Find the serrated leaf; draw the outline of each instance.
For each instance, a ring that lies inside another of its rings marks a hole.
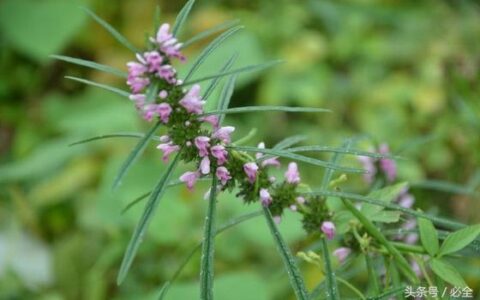
[[[101,88],[117,94],[123,97],[124,97],[128,98],[131,94],[127,92],[117,88],[107,85],[84,79],[72,76],[65,76],[66,79],[74,80],[75,81],[85,84]]]
[[[120,285],[125,279],[137,252],[144,235],[152,218],[161,198],[165,191],[168,183],[174,170],[180,159],[181,154],[180,151],[169,165],[152,192],[141,217],[137,225],[124,255],[117,279],[117,284]]]
[[[438,253],[439,249],[439,244],[438,235],[436,229],[431,221],[424,218],[417,218],[419,228],[420,236],[421,241],[424,248],[432,257]]]
[[[202,98],[204,99],[208,99],[211,94],[214,90],[222,78],[223,77],[218,77],[214,79],[213,79],[205,91],[205,92]],[[233,65],[238,56],[238,54],[234,53],[220,70],[220,73],[228,71]]]
[[[195,0],[189,0],[183,7],[180,11],[176,18],[172,31],[173,36],[177,37],[191,10],[194,4]]]
[[[92,11],[87,8],[84,8],[88,15],[92,17],[95,21],[105,29],[119,42],[134,53],[138,53],[141,52],[122,35],[114,28],[104,20],[98,16]]]
[[[143,153],[149,142],[154,135],[157,130],[161,125],[161,122],[157,122],[145,135],[137,144],[125,161],[122,165],[114,181],[113,188],[115,188],[119,186],[123,178],[126,174],[129,169],[139,156]]]
[[[330,256],[328,249],[327,244],[325,237],[321,237],[321,241],[323,258],[326,284],[327,286],[326,295],[326,299],[333,300],[339,299],[338,288],[336,280],[336,277],[332,267]]]
[[[480,224],[476,225],[467,227],[449,234],[443,242],[438,255],[441,256],[452,253],[456,252],[464,248],[474,241],[480,233]]]
[[[428,262],[433,272],[442,279],[456,287],[466,287],[467,285],[462,277],[459,273],[454,266],[444,260],[434,258]]]
[[[267,207],[263,207],[264,213],[268,226],[276,244],[278,250],[281,256],[283,261],[289,277],[290,283],[293,289],[297,299],[304,300],[308,300],[308,295],[306,291],[304,282],[295,260],[277,228],[274,222],[270,212]]]
[[[187,82],[191,77],[194,73],[202,64],[213,52],[214,50],[220,46],[223,42],[242,28],[241,26],[237,26],[237,27],[232,28],[227,31],[223,33],[215,39],[208,45],[204,49],[197,58],[188,72],[184,78],[184,81]]]
[[[300,107],[276,106],[245,106],[243,107],[237,107],[228,109],[226,108],[219,108],[216,110],[207,112],[201,115],[203,116],[214,115],[220,115],[241,113],[260,112],[296,112],[309,113],[332,112],[327,109],[316,108]],[[287,150],[294,152],[301,152],[304,150],[296,148],[292,148]],[[331,150],[328,152],[335,152],[336,148],[329,148],[334,150]]]
[[[59,55],[50,55],[52,58],[63,61],[78,65],[87,67],[96,70],[107,73],[112,74],[119,77],[125,78],[127,77],[127,73],[110,66],[105,65],[101,64],[95,62],[67,56]]]
[[[206,38],[219,32],[227,29],[235,25],[238,25],[239,21],[238,20],[234,20],[232,21],[228,21],[215,26],[209,29],[199,33],[194,36],[183,43],[181,48],[183,49],[196,42]]]

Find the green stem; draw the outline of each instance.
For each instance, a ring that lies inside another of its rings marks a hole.
[[[366,299],[365,295],[354,286],[347,281],[337,276],[336,279],[347,287],[353,292],[358,295],[360,299],[364,300]]]
[[[412,256],[416,262],[418,264],[421,271],[426,280],[429,285],[430,286],[434,286],[433,282],[428,273],[426,270],[425,265],[422,259],[416,255],[412,255]]]
[[[376,272],[374,268],[372,260],[368,253],[365,253],[365,259],[368,271],[368,278],[371,283],[371,288],[372,286],[375,295],[381,294],[380,293],[380,287],[377,276],[376,277]]]
[[[326,280],[327,288],[327,299],[331,299],[334,300],[339,299],[338,290],[338,288],[336,282],[336,277],[332,268],[331,262],[327,245],[326,239],[327,238],[323,237],[321,239],[322,251],[324,263],[324,271]]]

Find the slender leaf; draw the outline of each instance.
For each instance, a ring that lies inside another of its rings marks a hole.
[[[467,195],[478,195],[474,188],[464,186],[453,183],[447,181],[433,180],[424,180],[426,181],[416,182],[411,184],[411,188],[421,188],[435,190],[454,194]]]
[[[83,9],[99,24],[105,29],[119,42],[134,53],[138,53],[141,52],[122,35],[114,28],[104,20],[98,16],[92,11],[87,8]]]
[[[375,295],[378,295],[380,292],[380,285],[378,281],[378,278],[376,270],[371,257],[370,257],[369,253],[365,253],[365,259],[368,272],[368,280],[371,285],[370,285],[372,288]]]
[[[292,146],[303,141],[307,139],[306,136],[302,135],[293,135],[295,136],[288,137],[282,140],[273,146],[273,149],[281,150]]]
[[[178,36],[180,31],[188,16],[194,4],[195,0],[189,0],[183,7],[180,11],[176,18],[175,22],[172,29],[172,34],[176,37]]]
[[[98,140],[112,138],[141,138],[145,136],[145,134],[141,133],[114,133],[110,134],[106,134],[97,136],[82,140],[69,144],[69,146],[72,146],[86,143]],[[154,136],[150,139],[154,140],[159,141],[161,137]]]
[[[208,300],[213,299],[214,269],[214,243],[215,227],[216,209],[217,177],[213,175],[210,191],[210,195],[207,213],[205,221],[202,252],[200,280],[200,298],[203,300]]]
[[[433,258],[429,263],[432,270],[437,276],[453,285],[453,286],[462,288],[467,286],[464,280],[460,274],[454,266],[444,260]]]
[[[148,144],[150,140],[154,135],[157,130],[160,126],[162,122],[157,122],[145,135],[137,144],[125,161],[121,167],[114,181],[113,188],[115,188],[119,186],[123,178],[129,169],[136,160],[144,151]]]
[[[405,286],[399,286],[401,287],[396,287],[392,288],[377,296],[368,298],[368,299],[375,300],[392,299],[393,296],[403,293],[405,289]]]
[[[431,221],[424,218],[418,218],[418,223],[421,241],[424,248],[432,257],[438,253],[439,249],[439,244],[438,235],[436,229]]]
[[[224,108],[204,113],[203,116],[212,115],[216,115],[233,114],[240,113],[261,112],[298,112],[311,113],[328,112],[332,112],[327,109],[314,108],[300,107],[276,106],[246,106],[244,107],[237,107],[228,109]],[[384,157],[378,154],[375,154],[375,157]],[[298,150],[294,148],[298,152],[304,151],[302,149]],[[313,151],[311,150],[305,150],[308,151]],[[333,153],[334,151],[329,150]],[[330,149],[335,149],[334,147]],[[372,153],[366,152],[370,154]]]
[[[182,86],[186,86],[205,81],[230,75],[248,72],[253,72],[263,70],[274,66],[277,65],[283,61],[278,60],[277,61],[273,61],[261,64],[247,66],[236,69],[226,71],[222,72],[212,75],[210,75],[196,79],[193,79],[189,81],[185,81],[182,85]]]
[[[222,78],[223,77],[218,77],[214,79],[213,79],[205,91],[204,96],[203,94],[203,99],[208,99],[211,94],[214,90]],[[225,72],[229,70],[231,68],[238,56],[238,55],[236,52],[235,55],[234,53],[220,70],[220,72]]]
[[[456,252],[464,248],[474,241],[480,233],[480,224],[476,225],[470,226],[449,234],[443,242],[439,252],[439,256],[445,255],[447,254]]]
[[[334,173],[334,169],[327,169],[322,180],[321,187],[322,190],[326,190],[331,180]],[[333,156],[330,161],[331,164],[337,164],[339,161],[341,156],[339,152],[335,152]],[[346,140],[341,147],[341,149],[348,150],[351,144],[351,140]]]
[[[206,47],[204,49],[193,64],[189,71],[184,78],[184,81],[187,82],[191,77],[194,73],[208,57],[212,54],[214,50],[220,46],[225,40],[234,34],[242,28],[241,26],[236,26],[223,33],[215,39]]]
[[[227,29],[239,24],[239,20],[234,20],[232,21],[228,21],[215,26],[209,29],[199,33],[186,41],[182,44],[182,49],[187,47],[196,42],[209,37],[219,32]]]
[[[331,262],[330,255],[328,250],[327,243],[325,237],[321,237],[322,247],[322,252],[323,256],[324,268],[326,279],[327,290],[326,291],[326,299],[329,299],[334,300],[339,299],[338,288],[336,280],[336,276],[333,270]]]
[[[348,200],[342,199],[343,203],[348,210],[361,222],[367,232],[387,249],[388,252],[392,255],[399,267],[404,276],[413,283],[417,283],[418,279],[417,277],[410,267],[409,263],[407,261],[396,248],[392,246],[388,240],[385,237],[371,221],[363,214]]]
[[[73,81],[81,82],[81,83],[97,87],[110,91],[124,97],[128,98],[131,94],[127,92],[117,88],[103,84],[97,83],[93,81],[88,80],[72,76],[65,76],[66,79],[75,80]]]
[[[330,168],[346,172],[357,173],[364,173],[364,169],[353,168],[335,165],[328,162],[300,155],[283,150],[256,148],[258,147],[236,146],[229,146],[229,148],[241,151],[262,153],[271,155],[276,156],[288,158],[295,160],[300,161],[314,165],[321,166],[326,168]]]
[[[305,146],[290,148],[286,150],[293,152],[332,152],[336,153],[353,155],[358,156],[363,156],[375,158],[381,158],[400,159],[400,156],[383,155],[385,154],[375,153],[369,152],[356,149],[348,149],[341,147],[340,148],[325,146],[317,146],[314,145],[310,146]]]
[[[63,61],[78,65],[87,67],[96,70],[103,72],[109,73],[120,77],[125,78],[127,77],[127,73],[110,66],[105,65],[101,64],[95,62],[67,56],[59,55],[50,55],[52,58]]]
[[[230,103],[234,90],[236,78],[238,76],[234,75],[233,75],[229,77],[222,90],[219,101],[217,107],[219,111],[226,111]],[[219,116],[219,122],[220,126],[223,122],[226,115],[223,114]]]
[[[166,189],[168,183],[174,170],[180,159],[181,154],[180,151],[169,165],[152,192],[148,201],[146,204],[145,209],[136,227],[125,253],[117,279],[117,284],[119,285],[124,281],[134,259],[144,235],[160,201]]]
[[[293,289],[297,299],[304,300],[308,299],[308,295],[306,291],[304,282],[295,260],[277,228],[274,222],[270,212],[267,207],[263,207],[264,213],[269,228],[276,244],[278,250],[282,258]]]

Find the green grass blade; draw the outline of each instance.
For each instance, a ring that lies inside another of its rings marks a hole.
[[[288,137],[282,140],[273,146],[273,149],[281,150],[292,146],[301,142],[307,139],[307,137],[303,135],[296,135],[294,136]]]
[[[326,190],[331,180],[334,173],[334,169],[327,169],[322,179],[321,188],[322,190]],[[330,161],[330,163],[335,164],[339,162],[341,156],[339,152],[335,152]],[[351,144],[351,140],[346,140],[342,145],[342,149],[348,150]]]
[[[327,245],[326,239],[322,236],[321,241],[323,258],[325,274],[326,286],[327,286],[326,295],[326,299],[332,300],[336,300],[339,299],[338,288],[336,280],[336,277],[332,267],[330,256]]]
[[[390,203],[385,202],[380,200],[356,194],[343,192],[337,192],[321,190],[321,191],[306,192],[301,194],[308,195],[313,195],[330,197],[336,197],[349,199],[359,201],[376,205],[380,206],[394,210],[400,211],[412,216],[425,218],[431,220],[433,223],[451,230],[461,229],[467,226],[461,223],[456,222],[443,218],[432,216],[421,212],[406,208],[396,204]]]
[[[377,272],[376,272],[374,264],[371,257],[370,257],[369,253],[365,253],[365,260],[368,272],[368,280],[372,289],[374,294],[377,295],[380,293],[380,284],[378,280]]]
[[[213,52],[214,50],[220,46],[223,42],[242,28],[241,26],[237,26],[235,27],[230,29],[222,34],[216,38],[206,47],[204,49],[197,58],[188,72],[184,78],[184,81],[187,82],[195,72],[202,64]]]
[[[296,112],[311,113],[328,112],[332,112],[327,109],[314,108],[300,107],[276,106],[245,106],[243,107],[237,107],[228,109],[226,108],[220,108],[217,110],[207,112],[203,114],[203,116],[212,115],[216,115],[233,114],[239,113],[262,112]]]
[[[128,98],[131,94],[127,92],[117,88],[103,84],[98,83],[88,80],[72,76],[65,76],[65,78],[85,84],[101,88],[117,94],[123,97],[124,97]]]
[[[276,245],[279,252],[281,256],[288,274],[290,281],[291,285],[293,289],[297,299],[304,300],[308,300],[308,295],[305,286],[304,281],[296,263],[295,259],[292,255],[288,247],[284,241],[274,222],[270,212],[267,207],[263,207],[264,213],[267,223]]]
[[[363,156],[376,158],[402,159],[399,156],[385,155],[378,153],[374,153],[360,150],[356,149],[350,149],[342,147],[339,148],[326,146],[319,146],[313,145],[311,146],[305,146],[290,148],[286,149],[286,151],[298,153],[299,152],[330,152],[358,156]]]
[[[85,139],[69,144],[69,146],[73,146],[90,142],[103,139],[116,138],[141,138],[145,136],[145,134],[141,133],[114,133],[110,134],[106,134],[93,137]],[[154,135],[151,139],[153,140],[160,141],[160,137]]]
[[[239,20],[234,20],[232,21],[228,21],[215,26],[209,29],[199,33],[186,41],[183,43],[181,48],[183,49],[189,46],[194,43],[209,37],[221,31],[231,28],[231,27],[239,24]]]
[[[214,270],[214,239],[215,231],[216,211],[217,177],[213,175],[210,191],[210,195],[207,213],[205,220],[203,242],[201,262],[200,285],[200,298],[203,300],[209,300],[213,299]]]
[[[98,16],[92,11],[87,8],[84,8],[88,15],[92,17],[95,21],[105,29],[119,42],[134,53],[138,53],[141,52],[122,35],[114,28],[104,20]]]
[[[353,205],[350,201],[346,199],[342,199],[343,203],[348,210],[358,219],[368,233],[387,249],[388,252],[392,255],[404,276],[412,283],[418,283],[418,279],[416,275],[411,268],[408,262],[396,248],[390,244],[390,243],[385,237],[372,222]]]
[[[82,66],[86,67],[103,72],[107,73],[112,74],[119,77],[125,78],[127,77],[127,73],[110,66],[105,65],[101,64],[95,62],[67,56],[59,55],[51,55],[49,56],[53,58],[62,61]]]
[[[230,75],[243,73],[247,72],[251,72],[260,71],[274,66],[280,64],[278,63],[282,63],[282,61],[278,60],[276,61],[268,62],[263,64],[251,65],[235,69],[223,72],[218,73],[213,75],[210,75],[196,79],[191,80],[189,81],[185,81],[182,85],[182,86],[186,86],[205,81],[210,80],[217,78],[224,77]]]
[[[113,188],[115,188],[119,186],[123,178],[129,169],[139,156],[143,153],[149,142],[154,135],[157,130],[161,125],[161,122],[157,122],[145,135],[137,144],[125,161],[121,167],[114,181]]]
[[[409,185],[413,188],[419,188],[435,190],[454,194],[465,195],[470,195],[472,196],[480,194],[473,188],[460,185],[446,181],[434,180],[425,180],[423,181],[413,183]]]
[[[400,294],[404,292],[405,288],[405,286],[399,286],[401,287],[396,287],[388,290],[381,294],[381,295],[375,297],[371,297],[367,299],[375,300],[392,299],[392,297]]]
[[[176,18],[175,22],[172,29],[172,34],[176,37],[177,37],[187,18],[194,4],[195,0],[189,0],[183,7],[180,11]]]
[[[219,112],[220,111],[224,110],[223,111],[227,110],[228,107],[231,101],[232,96],[234,91],[236,79],[237,75],[233,75],[229,77],[222,90],[219,101],[217,107]],[[219,116],[219,124],[220,126],[223,122],[225,117],[224,113]]]
[[[208,98],[214,90],[222,78],[223,77],[218,77],[214,79],[213,79],[210,84],[205,91],[204,96],[203,94],[203,99],[208,99]],[[221,73],[230,70],[238,56],[238,55],[236,52],[235,55],[234,53],[220,70]]]
[[[337,170],[354,173],[362,173],[366,172],[362,169],[346,167],[332,164],[328,162],[308,157],[289,152],[285,150],[267,149],[268,148],[263,149],[255,147],[241,146],[228,146],[228,148],[234,149],[239,151],[254,152],[262,153],[270,155],[288,158],[298,161],[301,161],[310,164],[327,168],[331,168]]]
[[[170,164],[165,172],[162,176],[152,192],[148,201],[145,207],[145,209],[136,227],[125,253],[117,279],[117,284],[119,285],[124,281],[133,261],[145,233],[157,207],[161,198],[162,197],[173,172],[180,159],[181,153],[179,152]]]

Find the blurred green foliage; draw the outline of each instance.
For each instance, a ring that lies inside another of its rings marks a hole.
[[[111,94],[68,81],[62,76],[73,75],[120,86],[125,84],[109,76],[49,59],[49,54],[63,54],[96,61],[123,69],[132,55],[85,15],[80,6],[84,4],[109,21],[136,45],[141,47],[147,33],[152,35],[155,1],[2,0],[0,8],[0,299],[154,299],[160,285],[171,276],[184,257],[201,238],[205,201],[201,200],[207,186],[201,186],[192,194],[182,187],[172,188],[164,198],[125,284],[117,288],[115,280],[122,254],[141,211],[141,204],[122,216],[121,210],[134,198],[149,190],[164,168],[157,151],[151,146],[117,191],[110,190],[113,178],[122,161],[134,144],[134,140],[114,139],[69,148],[68,143],[95,135],[123,131],[144,131],[147,127],[136,115],[131,103]],[[347,137],[362,136],[361,145],[366,149],[380,142],[387,142],[395,152],[408,159],[399,161],[400,180],[409,181],[421,209],[471,223],[478,222],[479,198],[474,192],[480,183],[480,102],[479,66],[480,62],[480,7],[471,1],[320,1],[316,0],[242,1],[207,0],[198,2],[182,37],[187,37],[227,20],[240,19],[247,29],[230,39],[197,75],[213,74],[232,52],[239,52],[238,66],[275,58],[285,59],[286,63],[263,74],[241,75],[232,106],[262,104],[315,106],[332,109],[335,113],[315,115],[264,114],[228,116],[227,123],[237,125],[237,139],[254,127],[259,129],[254,142],[265,140],[268,146],[289,135],[301,133],[308,136],[306,143],[337,146]],[[216,292],[219,299],[284,299],[290,290],[264,221],[259,219],[242,224],[217,238],[217,270]],[[169,299],[196,299],[199,268],[198,256],[189,264],[169,295]],[[289,214],[280,227],[295,251],[310,244],[295,215]],[[222,195],[218,210],[221,222],[256,208],[243,206],[233,195]],[[462,266],[467,281],[477,292],[480,288],[479,261],[471,261]],[[465,187],[457,194],[425,188],[427,179],[452,182]],[[171,22],[183,2],[160,1],[162,21]],[[301,174],[312,186],[319,185],[319,169],[304,167]],[[321,280],[314,268],[303,266],[310,289]],[[361,177],[352,177],[349,182],[351,189],[362,190]],[[188,49],[186,55],[193,58],[201,47],[201,43]]]

